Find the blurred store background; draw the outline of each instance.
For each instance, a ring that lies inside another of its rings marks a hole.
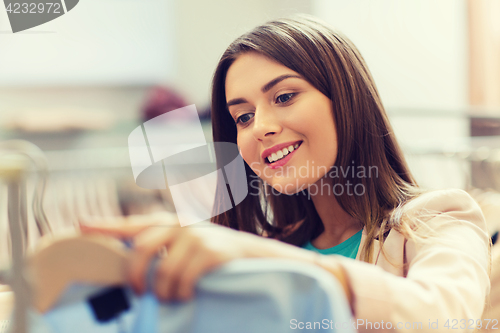
[[[491,206],[500,207],[496,191],[500,190],[499,164],[500,132],[500,2],[493,0],[259,0],[245,1],[223,0],[81,0],[76,8],[60,18],[29,30],[12,34],[5,10],[0,5],[0,142],[15,139],[26,139],[41,148],[47,158],[50,175],[44,204],[48,219],[56,226],[73,226],[81,216],[127,215],[173,209],[169,194],[163,191],[141,189],[134,183],[127,146],[128,134],[145,120],[184,105],[195,104],[201,116],[207,141],[211,141],[209,98],[211,77],[221,54],[234,38],[265,21],[297,13],[307,13],[320,17],[347,35],[360,50],[372,72],[396,132],[418,181],[426,188],[456,187],[466,189]],[[7,228],[7,211],[0,209],[0,236]],[[6,205],[6,189],[0,192],[0,205]],[[8,244],[0,241],[0,253],[8,253]],[[31,236],[30,245],[36,241],[36,236]]]

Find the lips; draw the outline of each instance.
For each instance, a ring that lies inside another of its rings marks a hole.
[[[300,147],[302,142],[299,142],[298,147],[281,159],[274,162],[270,163],[265,158],[265,162],[269,167],[271,169],[276,169],[282,167],[288,163],[289,161]]]
[[[263,160],[267,163],[267,159],[266,158],[270,155],[290,146],[290,145],[294,146],[295,144],[299,144],[299,145],[303,142],[300,140],[296,140],[298,141],[291,141],[279,144],[267,149],[262,152],[261,156]]]

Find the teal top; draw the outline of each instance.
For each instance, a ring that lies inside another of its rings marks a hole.
[[[343,242],[333,247],[326,249],[318,249],[312,245],[310,241],[305,244],[302,248],[314,251],[321,254],[327,255],[336,254],[355,259],[361,242],[362,230],[362,229],[351,237]]]

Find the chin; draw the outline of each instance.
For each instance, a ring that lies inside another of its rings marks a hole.
[[[275,183],[271,185],[275,191],[276,191],[282,194],[289,195],[293,195],[307,188],[306,186],[301,186],[301,184],[293,183],[294,182],[283,183],[279,182],[281,183]]]

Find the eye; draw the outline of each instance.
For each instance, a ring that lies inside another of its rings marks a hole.
[[[281,104],[288,103],[286,102],[290,101],[295,94],[296,93],[286,93],[288,94],[283,94],[277,97],[276,99],[276,103]]]
[[[248,122],[253,116],[253,114],[252,113],[248,113],[246,114],[245,114],[237,118],[236,123],[236,124],[240,123],[244,124]]]

